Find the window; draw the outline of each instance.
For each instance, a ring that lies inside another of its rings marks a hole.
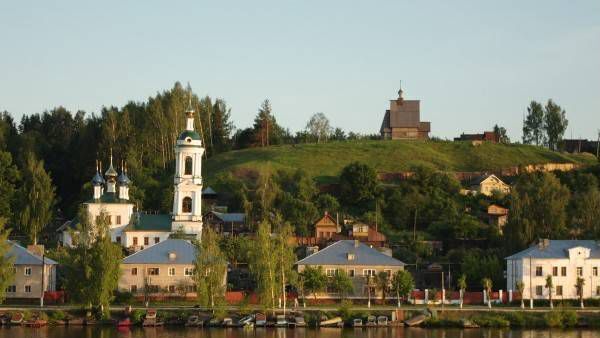
[[[26,293],[30,293],[31,291],[31,286],[29,285],[25,285],[24,290]]]
[[[169,285],[168,288],[169,293],[175,293],[175,286],[173,285]]]
[[[337,269],[326,269],[326,273],[327,277],[332,277],[337,273]]]
[[[598,267],[593,267],[593,276],[598,276]]]
[[[15,293],[16,291],[16,285],[9,285],[6,290],[7,293]]]
[[[138,269],[136,268],[132,268],[131,271],[131,275],[137,275],[138,271]]]
[[[561,267],[561,276],[567,276],[567,267]]]
[[[154,244],[158,244],[160,242],[160,238],[158,237],[154,237]]]
[[[195,273],[195,269],[193,268],[188,268],[190,267],[186,268],[185,267],[184,274],[186,276],[193,276]]]
[[[596,294],[597,296],[600,295],[600,286],[597,286],[596,289]]]
[[[138,245],[138,237],[133,237],[133,245],[136,246]]]
[[[130,292],[132,293],[136,293],[137,291],[137,285],[131,285],[130,288]]]
[[[186,288],[186,292],[196,292],[197,288],[196,289],[196,285],[186,285],[185,290]]]
[[[175,269],[174,267],[170,267],[168,270],[168,275],[170,276],[174,276],[175,274]]]
[[[581,267],[577,267],[577,276],[583,276],[583,268]]]
[[[348,276],[351,277],[355,277],[355,270],[353,269],[349,269],[348,272]]]
[[[543,276],[543,268],[541,266],[537,266],[536,269],[536,276]]]
[[[116,236],[115,241],[115,242],[120,243],[121,243],[121,236]]]
[[[120,225],[121,223],[121,217],[122,216],[118,215],[116,217],[116,224]]]
[[[149,237],[144,237],[144,245],[147,246],[149,245]]]
[[[106,216],[107,222],[109,225],[112,225],[112,216],[110,215],[108,215]]]
[[[188,155],[185,159],[185,162],[184,175],[192,175],[192,169],[193,161],[191,157],[189,156]]]
[[[556,295],[558,296],[562,296],[563,294],[563,289],[562,285],[557,285],[556,288]]]
[[[25,267],[24,270],[24,275],[27,276],[31,276],[32,272],[32,268],[30,267]]]
[[[542,296],[543,292],[543,286],[541,285],[537,285],[536,288],[536,295],[538,296]]]
[[[370,276],[372,277],[376,275],[376,270],[372,269],[364,269],[363,272],[363,276]]]
[[[191,213],[192,211],[192,199],[189,197],[184,197],[182,203],[182,212],[187,213]]]
[[[159,268],[148,268],[148,275],[159,275]]]
[[[557,268],[556,266],[552,268],[552,276],[558,276],[558,266]]]

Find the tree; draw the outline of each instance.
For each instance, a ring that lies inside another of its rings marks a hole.
[[[2,303],[6,296],[6,291],[7,287],[11,284],[14,279],[15,272],[14,271],[14,256],[10,255],[9,254],[11,248],[11,244],[7,241],[10,230],[5,229],[5,225],[6,219],[0,217],[0,303]]]
[[[482,286],[486,293],[487,299],[488,307],[491,308],[492,288],[492,280],[489,278],[483,278],[481,284],[482,282]]]
[[[266,308],[271,308],[274,313],[275,310],[277,297],[279,296],[279,289],[277,281],[277,271],[278,257],[273,254],[275,250],[273,241],[271,237],[271,226],[268,221],[264,220],[259,223],[249,265],[250,270],[253,274],[257,283],[257,291],[262,304]]]
[[[583,296],[585,281],[582,277],[577,277],[575,288],[576,288],[578,297],[579,297],[580,303],[580,307],[583,308],[584,308]]]
[[[525,285],[523,281],[520,280],[516,282],[516,288],[520,295],[521,299],[521,306],[522,310],[525,306],[524,303],[524,295]]]
[[[553,308],[552,296],[552,292],[554,287],[553,282],[552,275],[547,275],[546,279],[545,286],[548,290],[549,296],[549,302],[550,308]]]
[[[544,128],[547,136],[547,140],[548,146],[551,150],[557,150],[560,142],[568,125],[568,121],[566,118],[566,111],[556,104],[551,100],[548,100],[548,101],[545,107],[544,122]]]
[[[44,169],[43,161],[38,161],[33,154],[28,154],[23,174],[23,185],[19,192],[20,198],[20,222],[21,229],[27,233],[32,243],[36,245],[40,234],[44,228],[52,219],[52,211],[55,201],[55,191],[50,177]]]
[[[410,293],[414,288],[414,280],[412,276],[408,271],[404,270],[399,270],[395,272],[392,278],[391,285],[391,290],[396,293],[397,302],[397,306],[400,307],[401,305],[401,297],[409,297]]]
[[[591,185],[583,191],[577,191],[573,196],[572,200],[571,222],[577,230],[576,236],[577,235],[593,238],[598,238],[600,235],[600,208],[598,207],[600,204],[600,191],[595,185]]]
[[[390,277],[387,272],[383,271],[380,271],[375,277],[375,285],[377,290],[381,291],[382,295],[382,304],[385,305],[385,302],[386,296],[390,288]]]
[[[507,134],[507,133],[506,129],[495,124],[493,128],[494,133],[496,134],[498,138],[498,142],[504,144],[509,144],[510,142],[510,140]]]
[[[569,200],[570,193],[568,188],[560,183],[554,174],[542,172],[520,175],[513,187],[510,196],[510,209],[509,218],[504,233],[508,251],[513,252],[524,248],[538,238],[557,238],[565,235],[567,229],[566,224],[567,217],[566,210]]]
[[[527,109],[527,115],[523,123],[523,143],[526,144],[545,145],[544,114],[544,110],[541,104],[535,101],[532,101]]]
[[[224,303],[225,295],[225,279],[227,266],[227,262],[225,256],[219,246],[219,236],[209,227],[204,227],[201,241],[195,243],[196,248],[195,273],[194,277],[198,292],[197,291],[198,298],[202,305],[209,307],[214,312]]]
[[[316,267],[310,266],[306,266],[301,273],[302,279],[304,282],[304,288],[309,294],[313,294],[315,302],[317,298],[317,293],[325,289],[327,282],[327,277],[324,273],[322,267],[318,266]]]
[[[327,140],[332,133],[332,129],[329,122],[327,118],[323,113],[319,112],[314,114],[307,123],[306,128],[311,135],[317,139],[317,143],[321,143],[322,140]]]
[[[340,194],[342,203],[347,206],[356,208],[359,214],[361,214],[372,209],[372,205],[378,193],[378,184],[377,175],[374,169],[368,165],[357,162],[353,162],[342,169],[339,181]]]
[[[466,279],[466,275],[464,273],[458,278],[457,283],[459,289],[460,297],[460,307],[462,310],[463,306],[463,301],[464,293],[466,289],[467,285]]]
[[[372,288],[375,286],[374,281],[374,277],[370,274],[366,274],[365,277],[365,286],[367,289],[368,302],[367,304],[369,309],[371,306],[371,298]]]
[[[0,217],[1,217],[7,220],[11,220],[13,216],[13,212],[12,207],[16,190],[16,185],[19,178],[19,172],[15,165],[12,162],[12,157],[10,153],[0,150]]]
[[[292,282],[295,279],[293,266],[297,258],[294,252],[295,245],[289,243],[294,243],[295,239],[291,225],[287,223],[283,223],[280,217],[277,221],[280,225],[273,244],[274,250],[273,254],[277,257],[277,262],[276,266],[278,279],[281,286],[281,296],[283,299],[283,312],[285,315],[287,297],[286,286]]]
[[[337,270],[333,277],[331,277],[329,283],[331,287],[335,292],[339,293],[342,300],[345,299],[346,295],[352,293],[354,288],[352,280],[344,270]]]
[[[277,144],[281,143],[281,138],[284,130],[278,125],[273,115],[270,101],[266,98],[263,102],[255,119],[253,129],[255,140],[255,145],[263,147],[273,144]]]

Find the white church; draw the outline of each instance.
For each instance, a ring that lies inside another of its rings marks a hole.
[[[95,222],[103,211],[108,218],[112,242],[120,243],[123,247],[137,251],[143,249],[168,239],[173,232],[182,232],[191,237],[200,238],[203,226],[201,208],[202,182],[201,170],[203,154],[205,150],[202,145],[201,137],[194,129],[194,112],[190,107],[186,112],[186,129],[179,135],[175,147],[176,162],[174,180],[174,191],[173,208],[171,214],[150,214],[134,211],[134,205],[129,198],[129,187],[132,183],[127,174],[126,166],[122,166],[120,175],[114,168],[111,153],[109,168],[102,176],[101,169],[97,164],[96,172],[91,182],[93,186],[93,198],[83,203],[84,207],[88,210],[90,221]],[[65,223],[58,229],[60,240],[64,245],[72,245],[71,231],[75,230],[78,223],[77,218]]]

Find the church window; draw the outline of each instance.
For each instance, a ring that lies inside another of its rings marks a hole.
[[[192,211],[192,199],[189,197],[184,197],[182,203],[182,212],[187,213],[191,213]]]
[[[192,175],[192,168],[193,162],[192,157],[188,156],[185,159],[185,164],[184,175]]]

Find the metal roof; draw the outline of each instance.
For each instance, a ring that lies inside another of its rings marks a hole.
[[[224,222],[243,223],[245,218],[245,214],[243,213],[224,213],[213,211],[209,212],[211,213]]]
[[[42,265],[42,257],[39,256],[29,251],[25,248],[12,241],[7,241],[9,244],[11,246],[7,255],[10,257],[15,257],[14,265]],[[44,257],[44,263],[50,265],[55,265],[59,263],[49,258]]]
[[[172,229],[172,219],[171,215],[165,214],[147,214],[138,212],[133,215],[130,224],[123,231],[166,231],[170,232]]]
[[[187,240],[179,239],[168,239],[142,250],[137,252],[123,259],[122,264],[194,264],[196,252],[194,245]],[[170,259],[170,253],[175,253],[175,259]]]
[[[341,240],[297,262],[298,265],[351,265],[380,266],[404,266],[404,263],[377,250],[361,242],[356,245],[356,240]],[[351,260],[348,259],[348,253],[354,254],[354,258]]]
[[[117,194],[113,192],[104,192],[99,199],[91,199],[85,202],[86,203],[90,204],[94,203],[115,204],[133,204],[130,200],[124,199],[119,198]]]
[[[569,248],[582,247],[590,249],[590,258],[600,258],[600,245],[594,240],[549,240],[546,245],[534,245],[522,251],[505,258],[508,260],[528,258],[546,259],[569,258],[568,253]]]

